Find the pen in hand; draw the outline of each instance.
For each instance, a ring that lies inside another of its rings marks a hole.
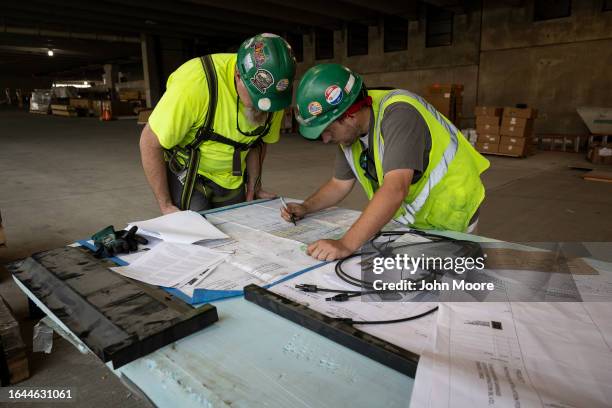
[[[292,212],[289,209],[283,197],[280,197],[280,201],[283,207],[290,215],[290,219],[294,226],[297,226],[296,219]]]

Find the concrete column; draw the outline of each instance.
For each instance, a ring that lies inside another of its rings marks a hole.
[[[144,83],[147,107],[154,107],[161,97],[162,90],[159,65],[158,51],[155,39],[152,35],[141,34],[141,39],[142,61],[143,65]]]
[[[117,66],[112,64],[104,64],[104,70],[103,79],[106,86],[110,89],[111,99],[116,99],[115,96],[116,93],[115,88],[115,84],[117,80]]]

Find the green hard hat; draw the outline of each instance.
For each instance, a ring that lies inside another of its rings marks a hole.
[[[307,139],[317,139],[325,128],[345,112],[356,100],[361,90],[363,81],[361,77],[343,65],[337,64],[322,64],[310,68],[303,76],[298,86],[296,96],[296,103],[297,107],[296,118],[300,124],[300,133]]]
[[[281,110],[290,105],[292,101],[292,88],[296,67],[296,62],[291,47],[284,39],[277,35],[268,33],[263,33],[250,38],[243,42],[237,51],[237,66],[243,83],[247,89],[255,107],[262,111],[269,111],[273,112]]]

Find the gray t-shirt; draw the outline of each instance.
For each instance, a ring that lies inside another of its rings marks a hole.
[[[412,184],[416,183],[421,177],[428,164],[432,141],[427,124],[416,108],[406,103],[398,102],[388,105],[381,123],[381,128],[384,141],[384,154],[382,166],[384,174],[397,169],[414,169]],[[335,177],[344,180],[355,178],[343,152],[338,148],[335,160]],[[374,121],[373,115],[371,116],[369,133],[373,133]],[[369,157],[373,157],[372,152]]]

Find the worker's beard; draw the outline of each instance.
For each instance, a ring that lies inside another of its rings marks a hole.
[[[245,107],[244,113],[246,117],[249,124],[257,126],[262,125],[265,121],[268,112],[261,111],[253,107]]]

